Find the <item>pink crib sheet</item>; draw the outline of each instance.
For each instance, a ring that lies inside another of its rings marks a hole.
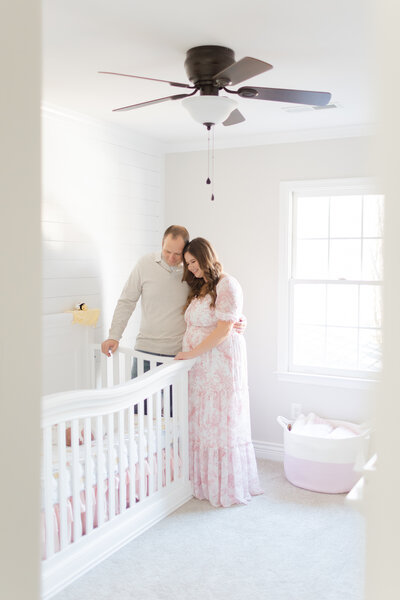
[[[93,485],[93,492],[90,501],[92,505],[93,523],[93,528],[98,527],[98,511],[99,503],[102,502],[103,506],[104,521],[109,521],[109,493],[108,478],[104,480],[104,493],[102,499],[98,497],[97,483]],[[60,508],[57,499],[54,500],[52,516],[53,520],[54,552],[60,552]],[[67,499],[67,544],[73,543],[73,498],[71,494]],[[79,497],[80,507],[80,514],[82,530],[82,535],[86,535],[86,512],[87,502],[85,489],[81,489]],[[41,552],[42,560],[46,559],[46,528],[44,510],[41,511]],[[115,475],[115,513],[117,516],[120,512],[120,479],[118,475]],[[135,464],[135,501],[138,502],[140,498],[140,474],[139,463]],[[144,462],[145,497],[150,494],[149,483],[150,468],[147,457]],[[126,469],[126,478],[125,482],[126,490],[126,508],[130,508],[130,493],[131,477],[129,469]],[[158,475],[157,456],[155,452],[153,463],[153,486],[154,492],[158,491]],[[165,447],[162,451],[162,486],[165,487],[166,483],[166,458]],[[171,447],[170,460],[171,481],[174,481],[174,451]],[[178,454],[178,478],[181,474],[182,462]]]

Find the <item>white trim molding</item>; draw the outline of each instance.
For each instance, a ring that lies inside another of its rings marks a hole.
[[[376,135],[376,129],[371,125],[366,124],[364,125],[349,125],[349,126],[282,131],[271,132],[259,134],[251,134],[244,136],[223,135],[226,132],[222,132],[215,138],[215,149],[263,146],[324,140],[364,137]],[[172,142],[167,146],[167,154],[176,153],[198,151],[205,151],[204,140],[191,140]]]
[[[296,372],[282,371],[284,372],[276,372],[277,379],[281,382],[307,384],[354,389],[369,390],[375,390],[379,384],[379,379],[373,379],[375,380],[349,377],[332,376],[323,374],[315,374]]]
[[[324,369],[316,369],[312,372],[302,372],[290,368],[290,331],[292,319],[289,313],[290,304],[291,261],[293,240],[291,234],[293,215],[293,197],[297,192],[308,193],[312,195],[325,194],[334,188],[342,194],[349,193],[378,193],[377,188],[378,182],[373,177],[356,177],[356,178],[292,181],[282,181],[280,185],[279,230],[279,274],[278,297],[279,314],[278,319],[278,339],[277,376],[279,381],[297,383],[323,385],[363,389],[372,389],[379,379],[379,373],[376,374],[376,379],[371,373],[355,371],[350,373],[337,371],[329,373]]]
[[[253,440],[253,444],[255,452],[257,458],[270,460],[279,462],[283,462],[284,456],[284,448],[283,444]]]

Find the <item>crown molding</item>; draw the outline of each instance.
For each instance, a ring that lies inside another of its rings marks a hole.
[[[167,150],[166,144],[157,139],[138,133],[131,129],[114,124],[107,120],[98,119],[83,113],[73,111],[69,109],[47,103],[42,103],[41,108],[42,115],[49,118],[72,121],[87,127],[88,126],[98,131],[106,132],[106,134],[117,137],[130,147],[151,153],[164,155]]]
[[[348,126],[329,128],[275,132],[224,139],[215,138],[215,149],[222,149],[261,146],[265,145],[295,143],[313,141],[372,136],[376,134],[376,128],[372,125],[353,125]],[[207,145],[206,140],[202,141],[184,142],[169,143],[167,149],[167,154],[174,153],[197,151],[207,151]]]
[[[206,139],[177,142],[164,142],[150,136],[146,136],[131,129],[114,124],[107,120],[101,120],[88,115],[48,103],[43,103],[41,109],[43,115],[51,118],[68,119],[84,125],[104,130],[119,137],[132,147],[144,149],[152,153],[167,154],[200,151],[207,151]],[[368,125],[355,125],[339,127],[273,132],[254,135],[239,136],[222,139],[215,137],[215,149],[225,149],[283,144],[325,140],[372,136],[376,134],[376,127]]]

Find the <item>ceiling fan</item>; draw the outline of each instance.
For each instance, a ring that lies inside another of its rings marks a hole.
[[[233,50],[225,47],[212,45],[193,47],[187,51],[184,65],[188,78],[192,85],[148,77],[103,71],[98,73],[115,75],[168,83],[170,86],[194,90],[189,93],[182,93],[117,108],[113,111],[127,111],[172,100],[183,100],[183,104],[188,110],[194,119],[206,125],[209,130],[212,125],[222,122],[223,126],[230,126],[245,121],[245,118],[236,107],[237,102],[228,96],[219,96],[219,92],[223,90],[229,94],[250,99],[284,102],[317,106],[323,106],[328,104],[331,98],[331,93],[325,92],[246,86],[235,90],[229,88],[273,68],[269,63],[250,57],[245,57],[236,62]],[[194,96],[199,92],[199,96]]]

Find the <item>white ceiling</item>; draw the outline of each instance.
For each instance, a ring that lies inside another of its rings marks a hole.
[[[373,96],[371,86],[373,44],[368,3],[363,0],[335,0],[327,3],[317,0],[140,0],[43,0],[43,101],[45,105],[81,113],[126,127],[174,146],[204,143],[206,129],[192,120],[178,100],[126,112],[113,113],[111,109],[186,91],[162,83],[98,74],[99,69],[189,83],[183,65],[187,48],[208,44],[227,46],[233,49],[237,60],[245,56],[250,56],[269,62],[275,68],[233,88],[248,85],[328,91],[332,93],[332,101],[341,105],[338,109],[286,113],[284,109],[295,105],[238,98],[240,110],[246,118],[246,122],[230,127],[216,126],[215,138],[229,145],[289,133],[331,131],[335,138],[340,132],[364,130],[373,123]]]

